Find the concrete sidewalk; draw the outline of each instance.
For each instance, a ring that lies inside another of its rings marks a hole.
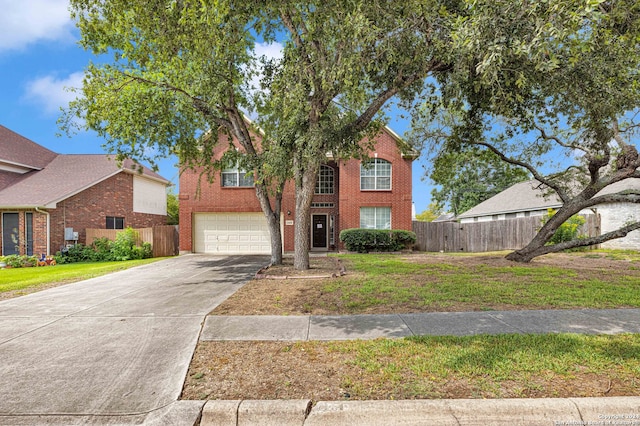
[[[235,425],[374,426],[379,425],[478,426],[483,425],[504,426],[625,425],[640,426],[640,397],[606,397],[602,398],[573,398],[421,400],[399,401],[320,401],[313,405],[311,400],[208,401],[204,406],[200,426]],[[519,333],[572,333],[595,334],[640,333],[640,309],[585,310],[544,310],[375,315],[333,316],[208,316],[199,340],[295,341],[300,340],[336,340],[394,338],[416,335],[465,335]]]
[[[481,312],[426,313],[416,314],[329,316],[208,316],[199,340],[265,340],[270,341],[331,340],[373,339],[384,337],[395,338],[416,335],[475,335],[480,334],[551,333],[610,334],[627,333],[640,333],[640,309],[619,309],[605,310],[584,309],[576,310],[485,311]]]

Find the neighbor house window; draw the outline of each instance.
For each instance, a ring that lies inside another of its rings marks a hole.
[[[34,254],[33,251],[33,212],[25,212],[25,225],[26,255],[31,256]]]
[[[106,229],[124,229],[124,217],[117,217],[107,216],[106,219]]]
[[[379,159],[375,159],[361,163],[361,190],[391,190],[391,163],[385,160]]]
[[[222,187],[254,187],[254,180],[253,173],[238,169],[238,166],[233,168],[229,168],[222,171]]]
[[[391,229],[391,207],[360,207],[360,228],[373,229]]]
[[[316,184],[315,194],[334,194],[334,170],[332,167],[325,165],[321,165],[319,173]]]

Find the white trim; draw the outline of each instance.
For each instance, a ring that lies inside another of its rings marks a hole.
[[[3,162],[0,161],[0,171],[4,171],[19,174],[25,174],[29,172],[34,170],[35,169],[20,166],[16,166],[9,163]]]

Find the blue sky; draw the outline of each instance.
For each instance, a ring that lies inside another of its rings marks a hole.
[[[78,46],[79,33],[68,16],[68,0],[0,0],[0,113],[0,124],[21,135],[57,153],[104,153],[101,140],[96,134],[80,133],[71,137],[56,135],[61,133],[56,122],[60,114],[60,108],[65,107],[75,95],[66,91],[65,87],[81,87],[84,68],[95,57]],[[420,161],[415,161],[413,169],[413,197],[418,214],[426,208],[430,200],[431,187],[421,180],[424,172]],[[178,176],[174,158],[158,160],[160,174],[177,186]],[[409,122],[392,113],[389,125],[400,136],[407,130]]]

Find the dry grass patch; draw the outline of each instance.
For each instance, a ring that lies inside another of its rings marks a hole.
[[[628,396],[640,394],[640,335],[586,336],[563,334],[546,336],[518,335],[456,337],[426,337],[386,340],[334,342],[201,342],[196,350],[182,395],[182,399],[292,399],[333,400],[475,398],[515,398]]]
[[[503,254],[460,254],[339,255],[347,270],[347,276],[329,279],[295,279],[296,271],[289,265],[270,268],[267,273],[275,275],[286,275],[289,279],[277,280],[253,280],[213,311],[213,315],[294,315],[369,314],[456,311],[640,307],[640,257],[636,254],[625,255],[618,252],[583,252],[550,255],[539,258],[528,264],[519,264],[505,260]],[[311,258],[312,269],[303,273],[309,275],[330,275],[336,270],[332,258]]]

